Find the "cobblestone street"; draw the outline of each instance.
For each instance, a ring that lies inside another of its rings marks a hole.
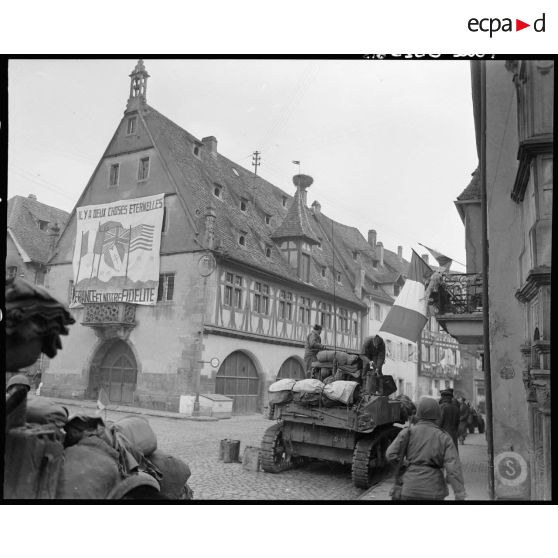
[[[366,491],[352,486],[350,467],[332,464],[314,462],[302,468],[275,474],[245,471],[240,463],[224,463],[218,459],[220,440],[227,438],[241,440],[240,455],[241,459],[246,446],[260,446],[264,431],[274,423],[260,415],[250,415],[210,422],[201,422],[151,416],[147,417],[157,436],[158,448],[183,459],[189,464],[192,474],[189,484],[194,491],[194,499],[213,500],[356,500]],[[86,412],[93,415],[94,410],[68,405],[71,414]],[[108,420],[117,420],[130,413],[108,411],[107,416]]]

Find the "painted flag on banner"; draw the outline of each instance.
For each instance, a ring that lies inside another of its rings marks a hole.
[[[132,252],[136,250],[152,250],[155,227],[151,225],[140,224],[131,229],[131,234],[129,252]]]
[[[444,268],[445,270],[449,270],[453,260],[449,257],[429,247],[419,243],[422,246],[428,250],[437,261],[440,267]]]
[[[99,390],[99,392],[97,402],[97,407],[99,410],[103,410],[107,408],[110,403],[110,401],[106,392],[103,386],[101,386]]]
[[[432,275],[433,271],[419,255],[413,250],[408,276],[400,293],[386,317],[379,331],[381,331],[405,338],[413,342],[417,342],[423,328],[427,321],[427,303],[425,299],[425,281]]]

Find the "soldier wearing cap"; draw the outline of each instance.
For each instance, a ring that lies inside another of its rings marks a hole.
[[[312,330],[307,337],[305,346],[304,359],[306,371],[309,378],[311,374],[312,362],[316,361],[317,357],[317,353],[325,348],[321,341],[321,336],[322,326],[318,324],[315,324]]]
[[[455,405],[453,397],[453,388],[448,388],[440,392],[441,397],[439,401],[441,412],[440,427],[446,431],[451,437],[456,447],[458,446],[458,433],[460,412],[459,411],[459,407]]]

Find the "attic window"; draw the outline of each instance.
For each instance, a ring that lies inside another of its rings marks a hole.
[[[140,159],[139,163],[138,172],[138,181],[148,180],[147,179],[149,175],[149,170],[150,162],[149,157],[145,157]]]
[[[201,152],[201,148],[200,150],[201,144],[197,143],[193,145],[193,154],[198,158],[202,157],[201,156],[200,154]]]
[[[336,277],[337,283],[341,284],[341,273],[338,272]]]
[[[222,198],[222,186],[218,184],[214,184],[214,186],[213,195],[218,198]]]
[[[238,238],[238,244],[242,246],[246,246],[246,237],[247,233],[242,231],[241,231]]]
[[[267,214],[266,213],[264,217],[265,223],[266,225],[270,225],[271,219],[271,215]]]
[[[284,207],[288,206],[287,205],[288,198],[285,196],[282,197],[282,198],[282,206]]]
[[[321,270],[321,276],[325,278],[326,276],[326,267],[322,267]]]
[[[110,168],[109,179],[109,187],[114,187],[118,186],[119,176],[119,170],[120,164],[118,163],[114,163],[116,164],[111,164]]]
[[[241,198],[240,205],[240,207],[241,211],[246,212],[247,210],[248,205],[248,201],[244,198]]]
[[[265,254],[267,258],[270,258],[272,253],[271,247],[267,246],[265,249]]]
[[[42,231],[46,231],[48,227],[49,222],[47,221],[39,220],[38,223],[38,228]]]
[[[236,168],[232,168],[232,171],[234,175],[238,177],[240,176],[239,173]]]
[[[134,115],[134,117],[130,117],[127,122],[127,135],[135,134],[136,128],[137,119]]]

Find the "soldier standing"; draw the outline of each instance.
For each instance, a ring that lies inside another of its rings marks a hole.
[[[316,323],[307,338],[305,348],[304,357],[306,372],[309,378],[311,375],[312,362],[317,361],[317,353],[325,348],[321,343],[321,336],[322,326]]]

